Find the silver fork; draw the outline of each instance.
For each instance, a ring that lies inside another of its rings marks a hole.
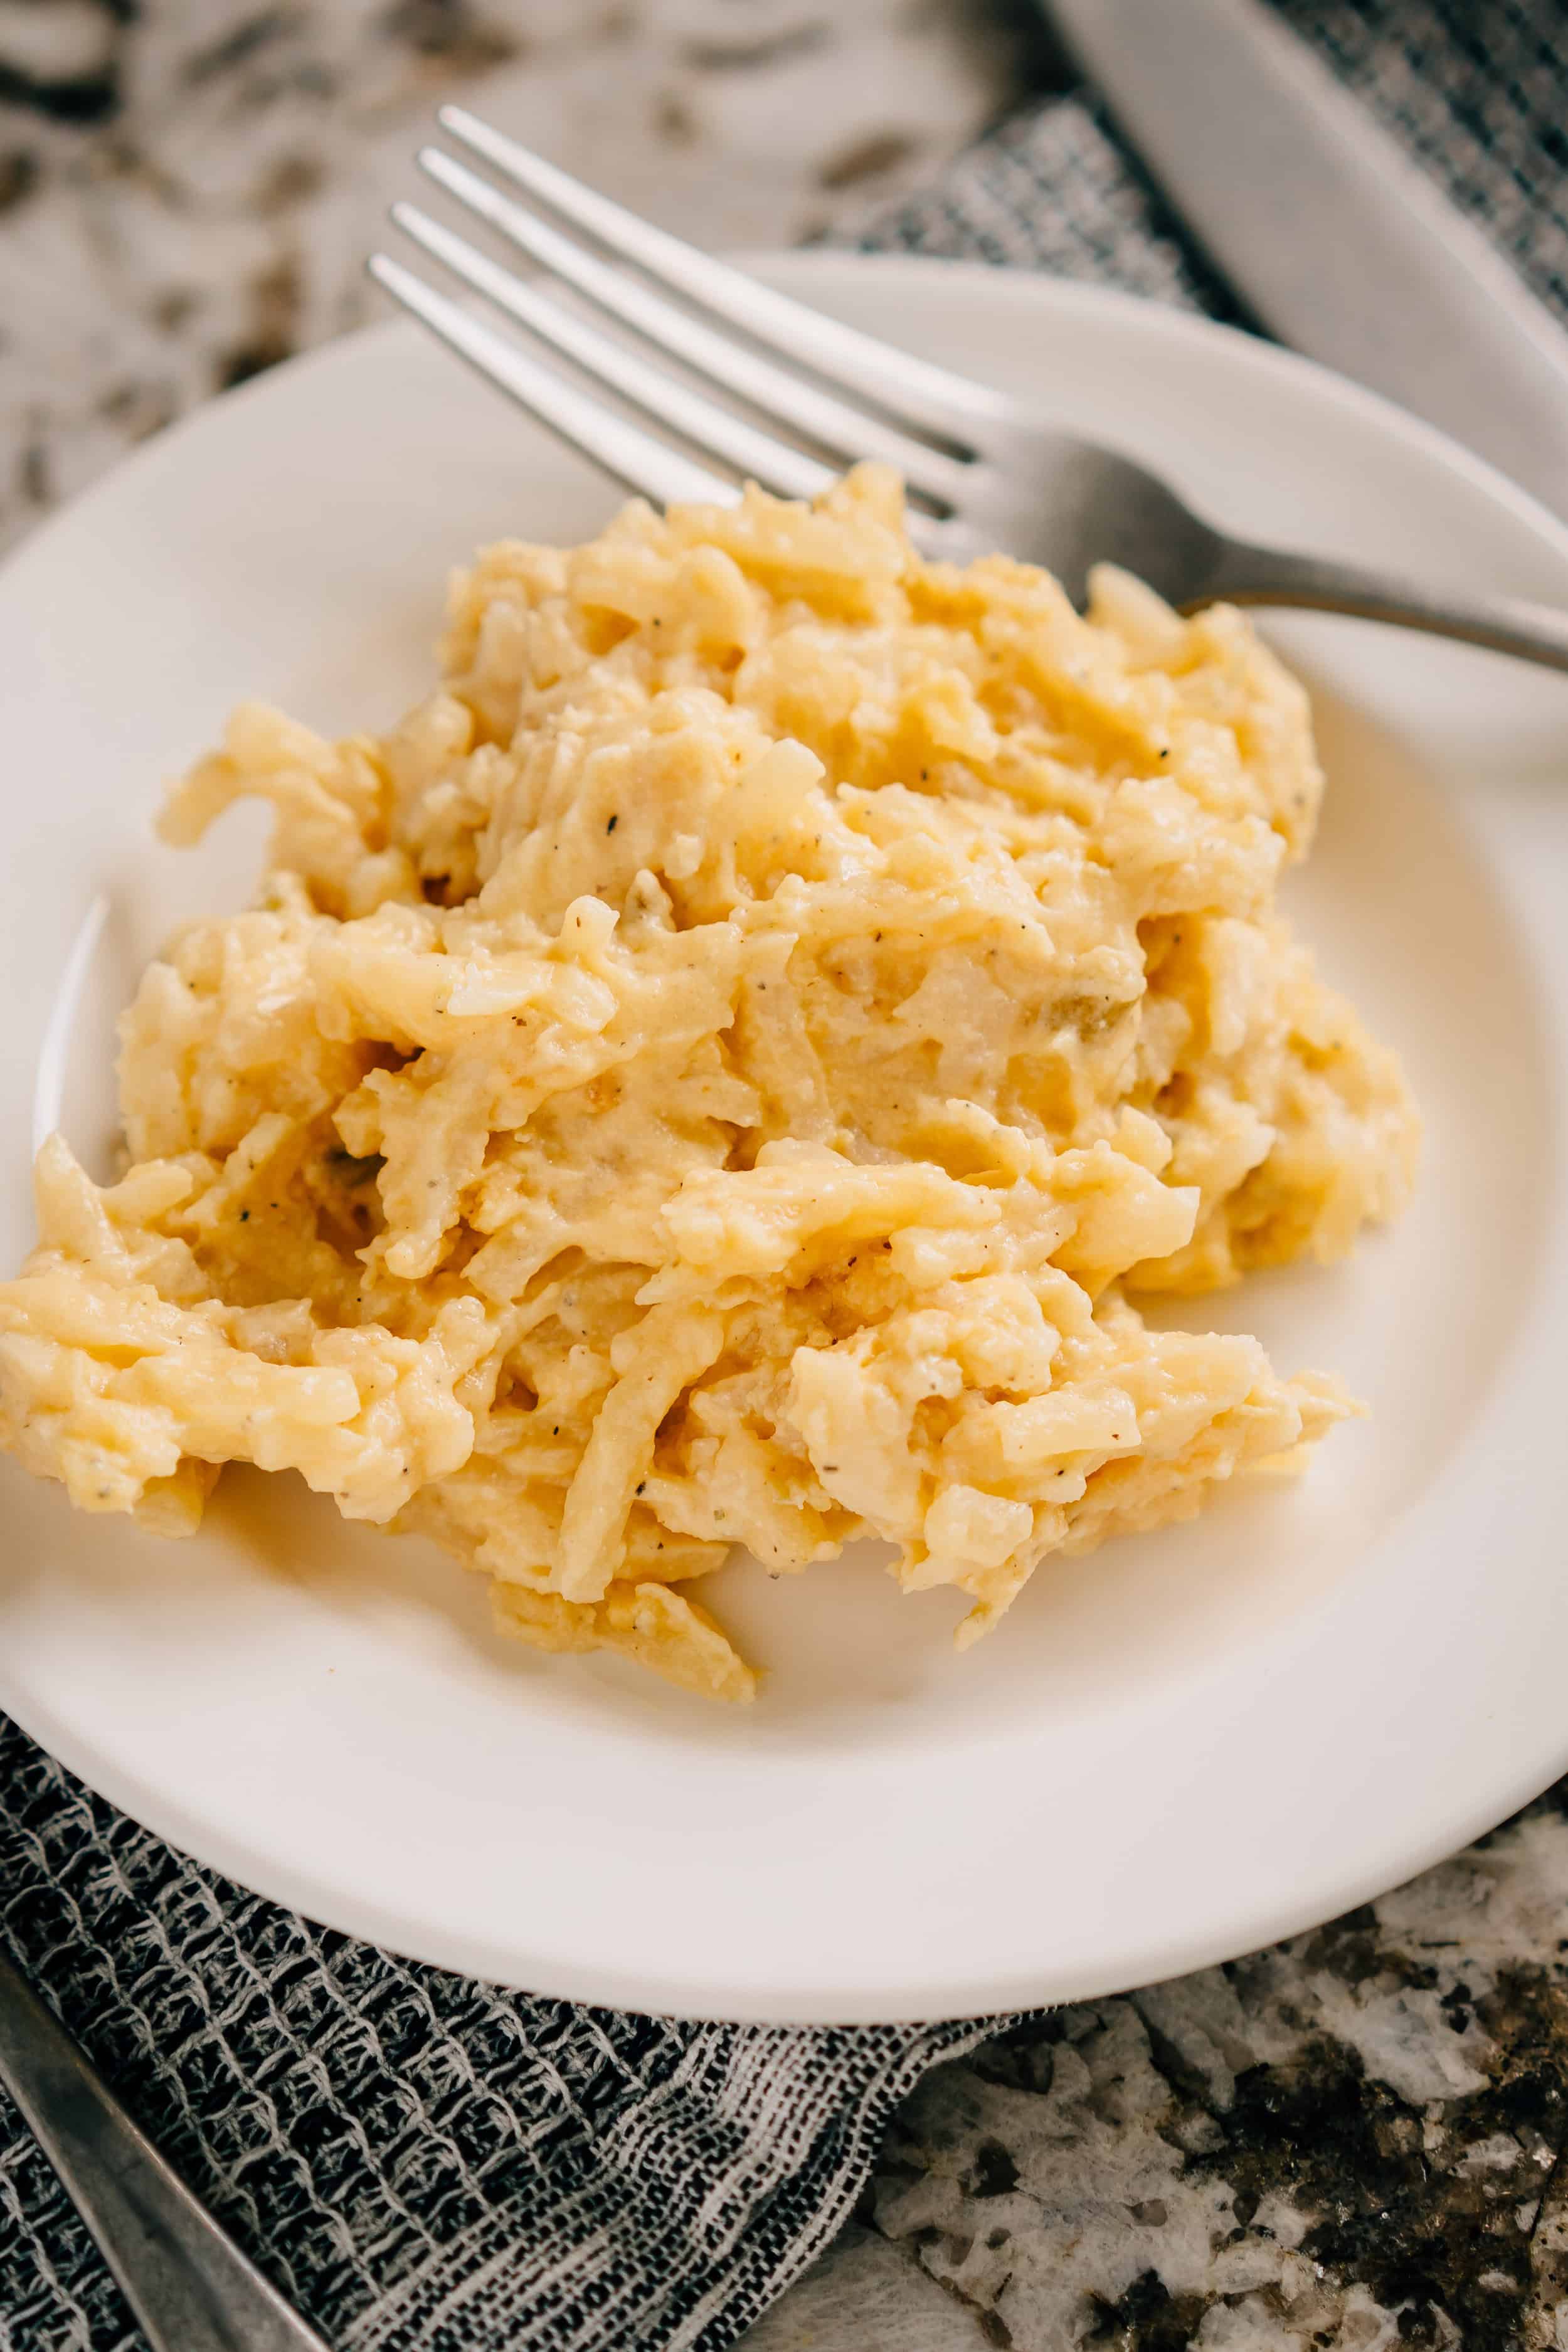
[[[441,148],[423,147],[417,162],[445,191],[535,264],[641,340],[742,404],[729,406],[673,375],[411,204],[392,206],[395,223],[465,286],[671,439],[635,423],[388,255],[375,254],[368,268],[383,288],[488,380],[619,482],[656,503],[733,501],[747,478],[782,496],[811,498],[855,459],[884,458],[901,471],[910,494],[912,534],[927,554],[960,562],[997,548],[1049,567],[1081,604],[1092,564],[1109,559],[1139,574],[1183,611],[1215,601],[1308,607],[1405,625],[1568,670],[1568,613],[1503,597],[1457,601],[1360,566],[1240,541],[1201,519],[1162,480],[1128,457],[1061,431],[1002,395],[828,318],[644,222],[456,105],[437,116],[450,138],[590,242],[571,236]]]
[[[57,2021],[9,1965],[0,1958],[0,2077],[94,2237],[154,2352],[328,2352],[322,2339],[297,2315],[232,2242],[138,2129]],[[0,2311],[0,2341],[10,2342]]]

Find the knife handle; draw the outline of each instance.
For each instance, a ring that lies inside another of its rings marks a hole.
[[[1304,42],[1258,0],[1049,0],[1059,27],[1130,141],[1211,257],[1272,333],[1442,426],[1568,518],[1568,336],[1471,219],[1466,217]]]

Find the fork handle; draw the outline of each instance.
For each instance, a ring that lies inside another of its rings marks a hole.
[[[1242,605],[1280,605],[1338,613],[1394,624],[1468,643],[1568,673],[1568,613],[1531,602],[1499,597],[1454,602],[1415,584],[1331,560],[1226,541],[1222,542],[1203,594],[1184,601],[1184,610],[1217,600]]]
[[[0,2076],[94,2237],[154,2352],[327,2352],[322,2341],[288,2305],[226,2235],[127,2116],[68,2035],[10,1966],[0,1958]]]

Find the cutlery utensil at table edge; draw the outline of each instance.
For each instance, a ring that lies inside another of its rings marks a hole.
[[[90,2231],[155,2352],[328,2352],[321,2337],[299,2317],[233,2243],[131,2119],[52,2014],[11,1966],[0,1958],[0,2077]]]
[[[1384,394],[1484,456],[1562,517],[1568,518],[1568,335],[1495,249],[1309,47],[1258,0],[1048,0],[1048,11],[1137,152],[1214,260],[1265,326],[1296,349]]]
[[[422,148],[417,162],[442,191],[536,266],[688,373],[675,376],[414,205],[394,205],[394,223],[468,292],[458,300],[392,257],[376,253],[367,266],[376,281],[472,368],[611,477],[661,507],[678,501],[733,502],[748,478],[784,497],[813,497],[856,458],[879,457],[899,467],[910,492],[910,533],[926,554],[963,562],[999,548],[1049,567],[1080,604],[1094,562],[1120,562],[1184,611],[1216,601],[1299,606],[1396,623],[1568,670],[1568,613],[1512,599],[1447,595],[1354,564],[1254,545],[1227,536],[1194,514],[1169,486],[1128,457],[1066,432],[994,391],[826,316],[686,244],[599,194],[462,108],[446,105],[437,118],[450,137],[530,199],[526,205],[440,147]],[[488,321],[475,296],[619,404],[613,405]],[[694,374],[747,408],[749,415],[690,384]],[[622,412],[628,408],[660,429],[652,433]]]

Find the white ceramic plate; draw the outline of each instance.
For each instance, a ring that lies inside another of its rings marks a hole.
[[[1232,1955],[1363,1899],[1493,1822],[1568,1764],[1568,1445],[1562,1432],[1568,1274],[1563,1081],[1568,1064],[1568,680],[1365,625],[1297,618],[1274,632],[1314,681],[1331,789],[1319,849],[1291,896],[1326,965],[1405,1055],[1429,1124],[1418,1204],[1346,1267],[1260,1280],[1187,1312],[1261,1335],[1282,1362],[1342,1370],[1373,1412],[1328,1442],[1302,1486],[1230,1500],[1196,1523],[1041,1571],[994,1639],[956,1659],[948,1595],[905,1601],[873,1567],[772,1582],[754,1566],[726,1570],[718,1605],[772,1676],[754,1709],[731,1713],[689,1700],[607,1659],[549,1661],[491,1634],[482,1586],[419,1546],[350,1528],[296,1482],[232,1474],[200,1539],[180,1547],[87,1517],[5,1465],[0,1574],[0,1701],[91,1785],[203,1860],[320,1919],[428,1959],[559,1995],[698,2014],[842,2021],[956,2014],[1106,1991]],[[488,536],[580,537],[611,510],[612,493],[411,330],[391,326],[333,346],[205,409],[37,536],[0,579],[0,683],[9,852],[0,871],[0,976],[5,1007],[0,1260],[26,1246],[35,1072],[85,913],[100,892],[110,906],[58,1073],[72,1139],[100,1159],[112,1129],[108,1023],[172,918],[246,893],[261,829],[243,813],[196,858],[159,850],[149,829],[160,779],[209,740],[234,698],[258,691],[326,728],[384,721],[426,681],[445,570]],[[1568,600],[1568,532],[1434,432],[1295,358],[1173,311],[1016,275],[903,260],[796,254],[765,272],[805,297],[1129,446],[1234,528],[1474,585]]]

